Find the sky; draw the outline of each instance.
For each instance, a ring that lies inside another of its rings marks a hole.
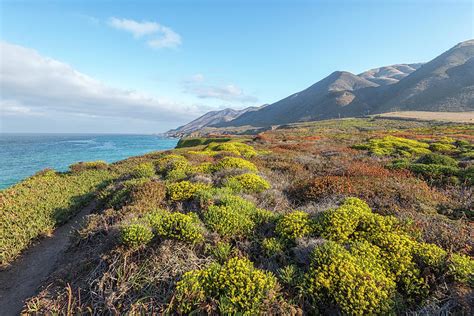
[[[474,1],[284,1],[280,0],[202,1],[197,0],[151,1],[92,0],[88,1],[0,1],[0,132],[59,133],[159,133],[186,123],[208,111],[230,107],[237,109],[271,103],[304,89],[337,70],[345,70],[356,74],[372,68],[400,63],[426,62],[460,42],[474,38]]]

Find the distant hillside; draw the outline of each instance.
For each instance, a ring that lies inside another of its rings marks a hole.
[[[363,73],[357,76],[348,72],[335,72],[307,89],[281,100],[255,112],[243,114],[236,119],[225,123],[221,123],[220,126],[244,126],[248,125],[259,127],[305,121],[342,117],[348,117],[365,115],[371,113],[379,113],[403,110],[408,111],[474,111],[474,39],[459,44],[426,64],[404,64],[378,68]]]
[[[230,109],[210,112],[194,121],[179,128],[172,132],[187,134],[207,126],[222,127],[266,127],[297,122],[311,121],[341,117],[350,117],[389,112],[402,111],[434,111],[453,112],[474,111],[474,40],[469,40],[459,44],[427,63],[399,64],[372,69],[357,75],[343,71],[337,71],[304,90],[289,96],[277,102],[261,108],[255,108],[236,111]]]
[[[174,136],[187,135],[193,132],[203,128],[230,121],[249,111],[255,111],[259,109],[259,107],[250,107],[240,110],[236,110],[229,108],[223,110],[215,111],[211,111],[192,121],[191,122],[172,130],[165,133],[170,136]]]
[[[396,83],[410,74],[416,70],[421,67],[422,63],[416,63],[414,64],[400,64],[382,67],[369,70],[358,75],[360,77],[375,83],[382,86]]]

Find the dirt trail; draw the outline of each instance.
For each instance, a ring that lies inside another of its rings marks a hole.
[[[7,269],[0,272],[0,315],[4,316],[15,315],[19,315],[23,306],[23,302],[28,298],[36,294],[39,287],[48,276],[57,269],[70,242],[70,236],[71,232],[78,228],[86,216],[95,207],[95,203],[91,203],[64,225],[55,230],[53,236],[43,239],[23,253],[21,257],[17,260]]]

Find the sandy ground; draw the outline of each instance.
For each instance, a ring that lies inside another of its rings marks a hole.
[[[26,299],[36,294],[43,281],[53,272],[57,269],[70,243],[70,237],[71,233],[78,228],[83,221],[86,215],[95,207],[95,203],[91,203],[65,224],[57,229],[51,237],[40,240],[37,244],[26,250],[19,259],[12,263],[10,267],[0,272],[0,316],[19,315]]]
[[[430,121],[430,120],[451,122],[468,123],[474,123],[474,111],[468,112],[436,112],[414,111],[403,111],[399,112],[392,112],[375,115],[375,117],[394,118],[408,119],[425,120]]]

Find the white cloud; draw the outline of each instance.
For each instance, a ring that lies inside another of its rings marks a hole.
[[[146,36],[150,36],[146,43],[153,48],[175,48],[182,44],[181,36],[170,28],[159,24],[160,23],[146,21],[138,22],[134,20],[113,17],[108,20],[109,25],[117,29],[131,33],[136,38],[140,38]]]
[[[233,84],[220,85],[212,84],[204,84],[205,79],[202,74],[195,74],[188,79],[183,81],[183,86],[185,94],[186,93],[192,94],[199,98],[204,99],[216,99],[225,101],[246,102],[257,102],[258,98],[257,97],[245,94],[243,90],[239,87]]]
[[[138,119],[157,122],[181,121],[190,119],[200,114],[199,109],[195,106],[186,106],[169,100],[151,97],[138,92],[114,88],[107,85],[74,69],[69,65],[47,57],[42,56],[34,50],[4,42],[0,42],[0,86],[1,90],[0,99],[2,111],[1,115],[49,115],[56,113],[68,114],[71,118],[77,115],[95,117],[112,117],[126,119]]]

